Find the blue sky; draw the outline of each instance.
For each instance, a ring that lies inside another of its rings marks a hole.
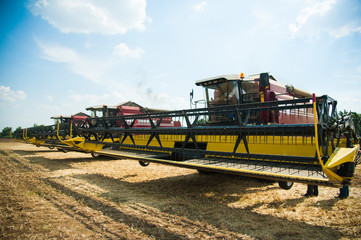
[[[52,124],[50,117],[56,115],[68,115],[83,111],[90,106],[104,104],[114,105],[120,102],[131,100],[144,106],[166,109],[178,109],[189,108],[189,93],[193,88],[198,99],[203,97],[202,90],[193,84],[196,80],[219,75],[243,72],[247,75],[268,71],[279,81],[320,95],[326,94],[338,100],[338,110],[349,110],[361,112],[361,2],[357,0],[269,0],[242,1],[236,0],[215,1],[209,0],[156,1],[136,0],[35,0],[27,1],[0,0],[0,131],[4,127],[28,127],[34,124]]]

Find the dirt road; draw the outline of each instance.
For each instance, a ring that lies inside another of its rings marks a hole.
[[[280,189],[277,184],[243,177],[214,174],[202,175],[193,170],[153,164],[143,169],[136,161],[123,160],[95,159],[88,154],[80,153],[66,153],[22,143],[0,140],[0,239],[178,239],[352,239],[361,238],[361,167],[359,166],[348,199],[340,200],[333,197],[339,192],[336,188],[320,187],[320,196],[313,198],[306,198],[302,196],[306,191],[306,185],[297,184],[289,191]]]

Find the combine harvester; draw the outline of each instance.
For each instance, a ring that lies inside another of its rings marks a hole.
[[[52,149],[56,148],[60,151],[66,152],[71,151],[77,151],[89,153],[89,151],[77,147],[73,147],[74,143],[74,136],[78,136],[77,131],[76,133],[77,127],[84,128],[88,128],[88,124],[86,121],[89,115],[82,113],[77,113],[77,114],[69,116],[64,115],[52,117],[55,121],[55,125],[43,126],[38,126],[15,131],[13,135],[17,140],[36,145],[38,147],[43,146]],[[141,114],[157,112],[164,112],[164,110],[144,108],[137,104],[130,101],[128,102],[122,103],[117,106],[100,105],[86,108],[86,110],[90,111],[93,118],[106,118],[120,116]],[[100,155],[93,152],[90,152],[93,157],[99,157]],[[149,126],[149,122],[148,125],[137,124],[136,126],[145,127]],[[174,125],[167,124],[168,127],[174,127]],[[96,121],[92,120],[91,122],[93,125]],[[121,126],[118,122],[117,127]],[[84,139],[80,139],[80,141],[84,141]]]
[[[200,173],[217,172],[276,180],[282,189],[291,189],[293,182],[300,182],[319,185],[337,186],[350,184],[360,157],[360,140],[356,133],[351,117],[338,117],[336,108],[337,102],[328,96],[316,96],[278,82],[267,72],[247,77],[240,75],[224,75],[197,81],[196,85],[205,88],[205,108],[163,112],[140,110],[130,115],[117,111],[116,116],[94,117],[85,119],[73,119],[69,125],[62,127],[59,122],[55,131],[53,126],[52,135],[31,135],[32,141],[47,138],[54,138],[54,131],[59,140],[71,149],[100,155],[137,160],[143,166],[148,166],[152,162],[188,168],[197,169]],[[23,136],[29,138],[29,131],[23,129]],[[17,136],[21,138],[21,132]]]
[[[52,149],[56,148],[61,151],[65,152],[70,151],[79,151],[79,148],[74,148],[70,146],[65,141],[70,138],[68,137],[73,135],[72,130],[72,125],[73,121],[78,122],[84,122],[90,116],[81,114],[83,115],[61,116],[57,116],[50,118],[55,120],[56,124],[48,126],[39,126],[18,130],[13,133],[14,137],[19,140],[36,145],[38,147],[43,146]]]

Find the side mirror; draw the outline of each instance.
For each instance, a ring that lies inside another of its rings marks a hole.
[[[192,91],[190,93],[190,107],[191,109],[193,104],[194,106],[193,99],[194,95],[194,91],[192,88]]]
[[[270,86],[269,79],[269,74],[267,73],[261,73],[260,76],[260,87],[263,87],[265,89]]]

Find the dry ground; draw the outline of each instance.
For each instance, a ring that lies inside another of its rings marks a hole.
[[[359,167],[348,199],[342,200],[335,199],[339,189],[324,187],[320,187],[320,196],[315,198],[303,198],[307,185],[297,184],[289,191],[280,189],[277,184],[243,177],[217,174],[202,175],[193,170],[153,164],[143,169],[136,161],[123,160],[93,159],[90,155],[81,153],[63,153],[45,148],[38,148],[33,145],[1,140],[0,145],[0,239],[228,239],[361,239],[361,167]]]

